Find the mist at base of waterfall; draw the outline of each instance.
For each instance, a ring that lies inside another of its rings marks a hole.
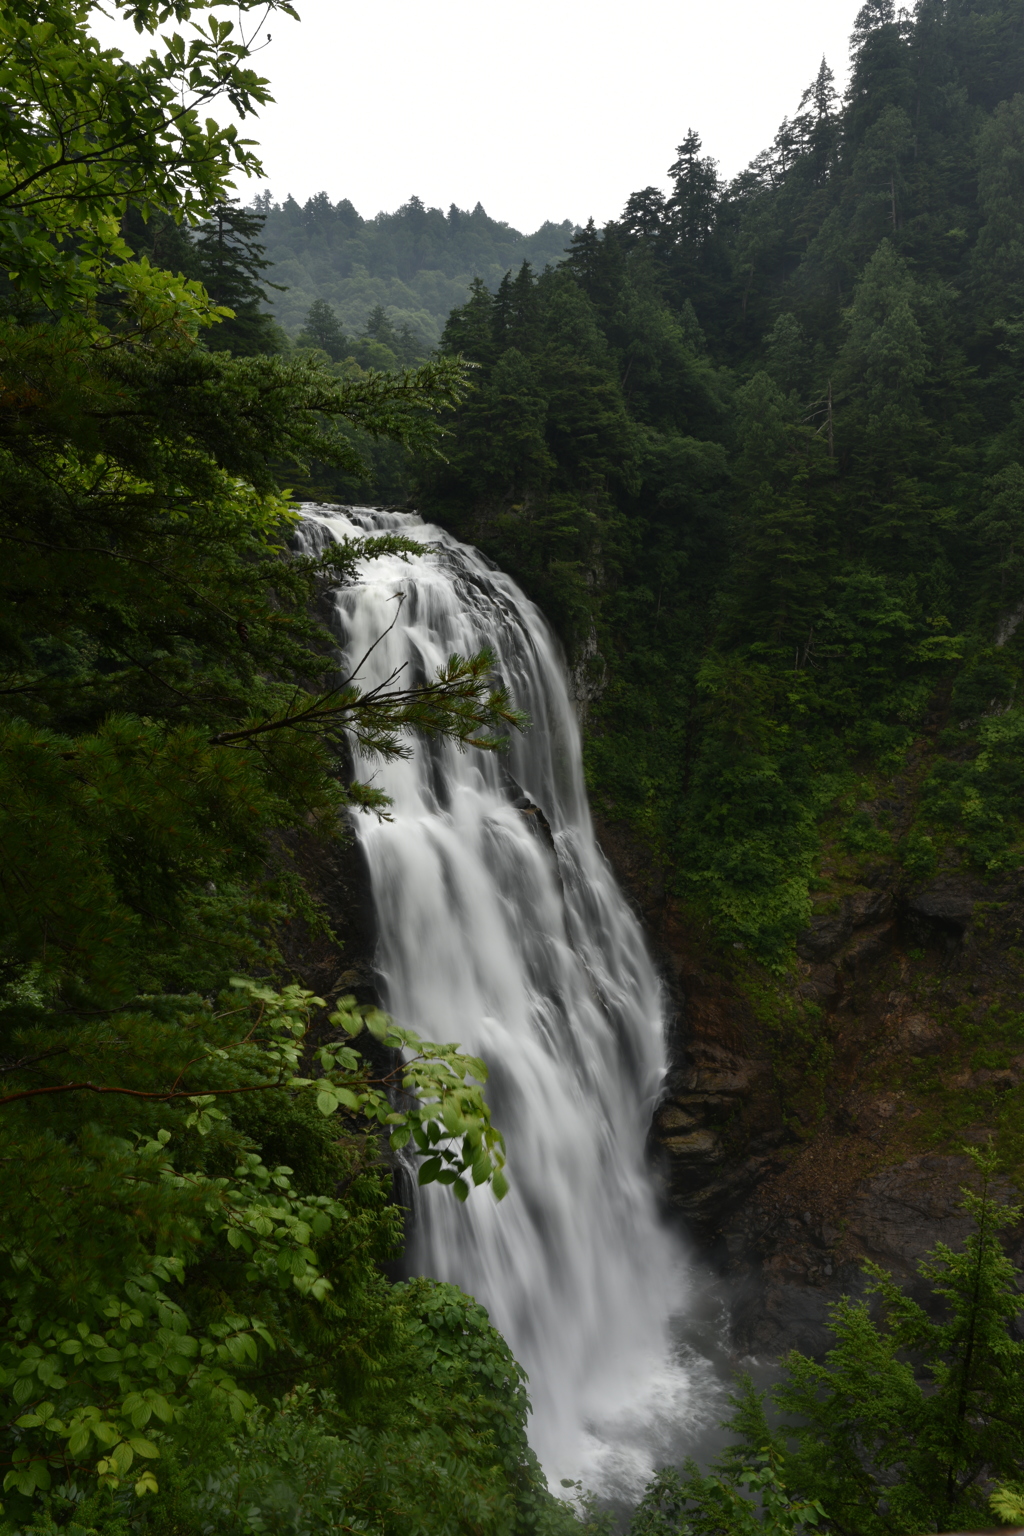
[[[374,559],[334,595],[339,656],[362,659],[358,683],[366,690],[397,676],[402,686],[428,681],[451,657],[491,649],[499,677],[532,723],[502,754],[458,750],[452,743],[418,740],[405,760],[384,764],[355,758],[356,776],[371,779],[391,797],[390,821],[359,814],[352,819],[369,871],[379,938],[376,962],[384,1007],[426,1039],[457,1041],[489,1065],[488,1100],[507,1144],[510,1193],[499,1206],[487,1190],[475,1190],[463,1206],[437,1185],[420,1190],[407,1262],[415,1272],[456,1283],[482,1303],[530,1377],[530,1439],[556,1492],[562,1479],[579,1480],[610,1501],[635,1501],[657,1465],[677,1461],[710,1432],[725,1408],[712,1295],[659,1213],[644,1152],[665,1066],[665,999],[643,933],[595,840],[584,784],[580,739],[561,652],[544,618],[509,577],[476,551],[411,514],[308,506],[297,539],[307,550],[362,533],[395,532],[423,543],[423,557]]]
[[[761,1362],[737,1357],[729,1347],[729,1289],[712,1269],[685,1258],[680,1261],[678,1277],[683,1310],[666,1320],[663,1348],[636,1365],[631,1386],[625,1385],[582,1430],[572,1478],[625,1517],[635,1506],[655,1472],[664,1466],[680,1466],[688,1457],[705,1466],[724,1449],[730,1438],[720,1425],[729,1412],[728,1397],[740,1372],[752,1372],[757,1379],[765,1375]],[[559,1492],[559,1479],[551,1478],[553,1490]]]

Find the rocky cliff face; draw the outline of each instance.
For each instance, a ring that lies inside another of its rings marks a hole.
[[[305,833],[291,832],[281,837],[274,855],[281,868],[299,876],[310,894],[319,905],[326,924],[318,932],[296,917],[277,936],[285,960],[302,984],[322,997],[331,1007],[339,996],[352,993],[362,1002],[378,1002],[374,961],[376,933],[369,878],[361,851],[354,839],[326,842]]]
[[[972,1177],[964,1143],[995,1137],[1011,1167],[1024,1167],[1024,877],[989,885],[954,867],[919,888],[904,886],[895,867],[879,867],[857,882],[834,877],[798,947],[798,968],[778,981],[686,919],[649,859],[620,825],[599,827],[605,851],[646,919],[673,1004],[669,1076],[651,1128],[651,1151],[665,1201],[735,1283],[734,1342],[746,1351],[775,1353],[794,1346],[817,1355],[828,1346],[827,1307],[837,1296],[859,1291],[863,1259],[874,1259],[913,1289],[918,1261],[939,1239],[955,1245],[968,1230],[959,1206],[961,1186]],[[1024,1259],[1024,1233],[1012,1240]]]

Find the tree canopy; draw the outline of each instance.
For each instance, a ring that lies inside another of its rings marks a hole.
[[[539,275],[525,265],[492,293],[481,283],[448,321],[442,351],[476,361],[475,389],[459,407],[445,463],[426,464],[419,481],[431,515],[480,545],[524,582],[557,624],[571,653],[587,658],[589,776],[599,806],[649,840],[676,896],[716,937],[784,970],[817,899],[827,901],[838,873],[856,884],[889,867],[911,882],[960,864],[991,880],[1020,864],[1019,693],[1024,595],[1017,574],[1021,396],[1019,275],[1022,45],[1017,0],[920,2],[911,14],[880,4],[863,7],[854,32],[850,86],[841,102],[825,60],[772,144],[727,185],[691,128],[671,160],[669,195],[649,186],[630,197],[621,219],[576,233],[564,263]],[[896,827],[889,803],[892,776],[911,772],[922,729],[952,712],[909,826]]]
[[[204,115],[224,98],[244,121],[269,92],[251,65],[249,32],[267,8],[126,1],[119,7],[145,33],[172,26],[138,65],[91,38],[89,0],[5,7],[0,78],[0,358],[0,821],[0,1205],[0,1498],[5,1529],[178,1531],[340,1528],[430,1532],[558,1530],[576,1522],[547,1492],[524,1431],[528,1406],[522,1373],[478,1306],[450,1286],[385,1279],[401,1231],[391,1165],[400,1148],[461,1199],[504,1194],[504,1147],[482,1093],[487,1067],[452,1044],[425,1043],[340,987],[320,998],[287,959],[287,933],[330,934],[325,908],[303,876],[302,848],[343,840],[348,810],[387,814],[381,791],[351,780],[348,743],[394,757],[414,730],[490,750],[523,722],[483,656],[452,659],[437,677],[369,693],[340,664],[315,607],[320,594],[384,551],[415,560],[418,545],[391,537],[348,542],[305,557],[292,546],[297,514],[280,482],[311,459],[361,474],[359,443],[389,440],[430,453],[465,384],[460,359],[342,378],[318,352],[274,356],[261,315],[260,217],[230,200],[234,177],[258,170],[253,144]]]

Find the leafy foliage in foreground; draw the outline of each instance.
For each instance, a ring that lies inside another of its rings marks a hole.
[[[101,1488],[133,1487],[136,1496],[158,1491],[152,1466],[200,1406],[238,1425],[258,1410],[260,1398],[244,1381],[282,1374],[299,1391],[303,1375],[296,1353],[304,1303],[323,1303],[336,1286],[318,1253],[345,1244],[351,1213],[342,1200],[298,1185],[292,1166],[269,1166],[231,1118],[231,1101],[247,1094],[303,1095],[323,1118],[340,1112],[387,1127],[395,1150],[410,1140],[428,1154],[420,1181],[437,1177],[467,1199],[469,1178],[504,1194],[503,1148],[477,1084],[487,1077],[483,1064],[452,1047],[426,1045],[375,1010],[344,997],[327,1022],[348,1043],[367,1030],[395,1055],[392,1069],[377,1076],[352,1044],[327,1040],[312,1051],[319,1077],[301,1076],[311,1018],[324,1001],[293,985],[282,992],[239,979],[219,1010],[196,998],[188,1021],[180,999],[164,998],[164,1024],[191,1025],[184,1042],[191,1057],[169,1088],[128,1073],[134,1086],[56,1080],[5,1093],[0,1104],[22,1164],[18,1190],[4,1190],[8,1233],[32,1232],[30,1246],[5,1246],[0,1282],[7,1318],[0,1370],[14,1417],[15,1440],[5,1488],[26,1498],[97,1477]],[[94,1114],[83,1128],[74,1097],[85,1093],[129,1102],[135,1113]],[[143,1013],[130,1020],[157,1064],[161,1047],[174,1062],[174,1039],[159,1036]],[[101,1202],[86,1239],[78,1230],[76,1209],[89,1199]],[[137,1108],[177,1125],[146,1136]],[[25,1043],[53,1047],[54,1031],[43,1028]],[[413,1096],[404,1110],[393,1107],[395,1087]],[[276,1367],[265,1356],[283,1350],[288,1358]],[[43,1199],[47,1221],[32,1223]],[[517,1400],[520,1438],[526,1405]],[[111,1135],[118,1123],[135,1134]],[[421,1305],[432,1306],[427,1284]]]
[[[312,458],[361,474],[356,437],[431,449],[464,384],[459,360],[342,379],[319,359],[217,349],[217,327],[237,319],[196,282],[134,253],[140,227],[166,238],[176,219],[215,214],[232,171],[257,168],[249,146],[197,115],[219,93],[243,114],[267,92],[249,66],[245,4],[226,21],[212,4],[122,4],[145,32],[171,18],[182,26],[137,66],[100,50],[88,34],[88,0],[18,3],[0,21],[0,371],[0,1209],[0,1518],[6,1530],[145,1536],[322,1529],[439,1533],[564,1531],[575,1517],[549,1495],[527,1440],[523,1375],[477,1305],[450,1287],[385,1278],[402,1234],[390,1187],[399,1149],[459,1197],[504,1192],[504,1150],[483,1096],[484,1066],[452,1045],[424,1042],[350,996],[319,998],[288,970],[279,940],[288,927],[328,935],[328,919],[293,850],[342,838],[347,810],[387,811],[379,790],[349,780],[346,743],[395,757],[412,729],[488,749],[523,721],[491,678],[489,657],[452,658],[436,679],[370,691],[345,675],[313,610],[317,597],[381,552],[416,557],[417,545],[389,538],[334,545],[312,558],[291,548],[296,521],[275,467]]]
[[[1024,847],[1020,765],[1024,499],[1021,384],[1024,107],[1020,20],[1017,0],[920,0],[911,13],[871,0],[856,20],[849,91],[840,102],[826,63],[771,146],[728,186],[691,131],[670,168],[671,194],[649,187],[631,196],[619,221],[579,232],[563,265],[537,277],[525,266],[492,294],[481,284],[449,321],[443,346],[478,363],[477,388],[459,410],[447,463],[426,465],[421,478],[430,515],[478,544],[524,583],[563,633],[589,713],[589,773],[599,805],[634,826],[659,852],[680,895],[719,937],[782,966],[809,917],[824,833],[855,879],[892,865],[918,883],[951,862],[997,878],[1019,865]],[[914,743],[940,718],[948,722],[912,828],[895,825],[891,780],[914,770]]]
[[[793,1351],[772,1397],[782,1423],[772,1428],[749,1378],[744,1384],[728,1424],[736,1437],[715,1470],[705,1476],[691,1462],[682,1475],[667,1468],[650,1485],[633,1519],[632,1536],[724,1536],[735,1531],[793,1532],[813,1526],[865,1536],[905,1536],[927,1530],[979,1529],[995,1514],[1014,1519],[1024,1447],[1023,1344],[1015,1328],[1020,1308],[1019,1275],[1003,1250],[998,1233],[1020,1221],[1021,1209],[998,1203],[992,1188],[998,1166],[993,1153],[971,1150],[981,1177],[979,1192],[964,1190],[964,1205],[976,1226],[960,1253],[940,1243],[919,1267],[932,1292],[928,1310],[912,1300],[880,1268],[868,1266],[882,1317],[873,1316],[868,1302],[840,1301],[831,1311],[836,1344],[820,1364]]]

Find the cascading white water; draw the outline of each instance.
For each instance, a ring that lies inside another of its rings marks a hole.
[[[436,1186],[424,1191],[411,1258],[417,1271],[456,1282],[482,1302],[528,1372],[534,1406],[530,1438],[550,1477],[581,1476],[604,1488],[634,1491],[658,1455],[658,1424],[703,1418],[697,1370],[672,1358],[666,1322],[683,1304],[681,1255],[658,1219],[644,1160],[645,1137],[664,1062],[661,991],[643,936],[595,841],[584,788],[579,735],[558,649],[541,614],[512,581],[478,553],[413,515],[308,506],[302,536],[309,548],[355,533],[394,531],[424,542],[424,557],[374,559],[336,597],[341,639],[348,659],[371,652],[358,681],[370,687],[404,664],[403,682],[430,676],[455,652],[494,651],[497,671],[533,724],[500,755],[422,742],[405,762],[356,765],[393,799],[390,823],[359,815],[355,822],[369,867],[380,935],[378,961],[386,1007],[427,1039],[456,1040],[488,1062],[493,1119],[506,1136],[511,1192],[499,1206],[487,1190],[475,1190],[464,1206]],[[406,594],[397,624],[374,646],[394,619],[396,593]]]

